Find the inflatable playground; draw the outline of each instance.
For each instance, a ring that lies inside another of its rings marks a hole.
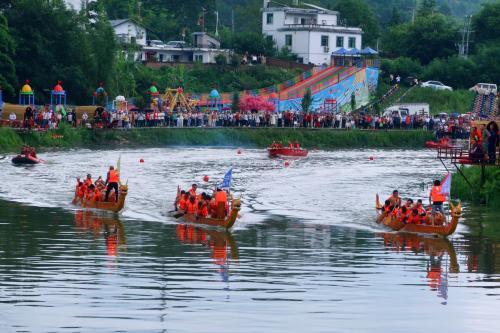
[[[377,87],[379,69],[374,67],[354,67],[332,66],[324,68],[314,68],[278,85],[254,90],[248,90],[239,92],[240,107],[245,110],[270,111],[301,111],[301,101],[307,90],[311,91],[313,103],[311,108],[312,112],[351,112],[351,101],[354,95],[356,107],[368,104],[370,95]],[[153,82],[148,91],[150,109],[160,108],[164,110],[200,111],[211,112],[215,111],[222,112],[230,110],[234,93],[219,93],[216,88],[208,93],[187,93],[181,88],[166,88],[162,94]],[[78,118],[85,112],[89,115],[93,114],[97,106],[101,106],[113,112],[126,112],[136,109],[132,100],[120,95],[110,100],[102,82],[93,92],[91,105],[74,107]],[[10,113],[14,112],[18,119],[22,119],[26,107],[36,105],[36,95],[28,79],[19,91],[19,100],[17,105],[0,102],[4,104],[2,119],[8,119]],[[67,95],[59,80],[51,91],[50,102],[50,109],[64,114],[66,109]]]

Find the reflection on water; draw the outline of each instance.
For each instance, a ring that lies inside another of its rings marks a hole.
[[[223,281],[227,282],[229,278],[229,263],[228,258],[232,259],[232,261],[238,261],[238,247],[236,242],[232,235],[229,231],[221,231],[213,229],[197,227],[193,225],[180,223],[176,228],[176,234],[180,242],[184,244],[201,245],[210,249],[212,259],[214,264],[219,266],[221,276]]]
[[[103,237],[105,241],[108,256],[116,256],[119,251],[126,251],[126,243],[125,228],[122,222],[118,220],[115,216],[102,212],[98,212],[90,210],[77,210],[74,214],[74,218],[76,227],[75,232],[76,230],[77,237],[79,233],[91,233],[94,237],[96,239]]]
[[[453,245],[447,238],[431,238],[428,236],[421,236],[416,234],[398,233],[383,233],[379,235],[383,238],[385,246],[395,252],[408,252],[416,254],[424,254],[427,260],[426,273],[427,282],[430,289],[437,292],[437,295],[445,300],[442,304],[445,305],[448,298],[448,273],[459,273],[460,271],[456,253]]]
[[[395,186],[406,196],[421,198],[428,194],[427,183],[443,172],[430,151],[382,151],[366,150],[314,152],[305,160],[294,161],[288,169],[279,161],[268,159],[264,150],[246,150],[239,156],[232,149],[176,148],[120,151],[87,151],[46,153],[44,157],[48,162],[35,168],[15,168],[0,160],[0,197],[10,201],[0,201],[0,332],[232,332],[420,332],[425,331],[490,332],[500,324],[497,313],[500,300],[500,235],[498,213],[466,206],[456,234],[448,240],[388,233],[374,223],[374,193],[389,193]],[[233,191],[244,198],[242,217],[231,233],[183,224],[167,216],[177,185],[184,186],[207,175],[216,182],[230,166],[234,168]],[[129,178],[129,194],[124,212],[120,215],[76,210],[69,204],[76,175],[105,172],[110,161],[115,161],[121,153],[124,178]]]

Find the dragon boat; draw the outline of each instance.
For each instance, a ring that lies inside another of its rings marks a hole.
[[[426,224],[407,224],[391,213],[393,212],[381,212],[382,206],[380,203],[378,193],[376,199],[376,210],[378,215],[375,223],[381,224],[395,231],[402,232],[427,234],[444,236],[445,237],[454,233],[457,227],[459,218],[460,218],[462,210],[460,201],[456,206],[450,200],[450,221],[446,223],[444,215],[437,213],[434,219],[434,225],[431,225],[429,221],[429,216],[426,217]]]
[[[190,214],[180,211],[175,211],[171,214],[174,218],[182,220],[187,223],[197,224],[213,226],[223,228],[227,230],[231,228],[235,223],[239,216],[239,212],[241,208],[241,199],[231,199],[231,204],[229,208],[229,213],[225,216],[225,204],[222,202],[218,205],[215,216],[209,217],[202,217],[195,214]]]
[[[118,201],[114,201],[114,195],[110,195],[108,201],[96,201],[95,199],[89,200],[85,198],[80,198],[75,194],[72,204],[79,206],[83,208],[96,209],[105,210],[117,213],[123,209],[128,190],[128,184],[120,184],[119,188],[119,192]]]
[[[451,148],[455,147],[450,141],[448,138],[442,138],[437,141],[426,141],[425,146],[426,148],[433,149],[438,149]]]

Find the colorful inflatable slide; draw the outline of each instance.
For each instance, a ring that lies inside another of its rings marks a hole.
[[[301,111],[301,100],[308,88],[311,90],[313,101],[312,109],[322,111],[331,111],[336,112],[342,110],[350,111],[351,96],[354,94],[357,106],[368,104],[370,93],[375,91],[377,85],[379,72],[379,68],[367,67],[362,68],[354,67],[337,67],[334,66],[325,68],[316,68],[310,71],[305,72],[290,80],[286,81],[281,84],[265,88],[240,92],[240,100],[247,96],[259,96],[273,102],[279,111],[289,110],[296,111]],[[217,101],[210,99],[210,94],[193,95],[192,98],[198,100],[200,106],[217,105],[229,106],[232,101],[232,93],[221,93]]]

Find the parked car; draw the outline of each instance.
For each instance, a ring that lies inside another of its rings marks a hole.
[[[186,42],[182,41],[170,41],[166,43],[166,47],[173,48],[182,48],[186,46]]]
[[[478,83],[473,87],[468,90],[472,91],[476,92],[476,93],[485,95],[494,94],[496,95],[498,91],[497,89],[497,85],[496,84],[486,83]]]
[[[444,85],[442,82],[436,81],[427,81],[421,83],[421,87],[425,87],[430,88],[437,90],[447,90],[452,91],[453,89],[449,86]]]
[[[395,104],[385,109],[384,116],[398,116],[400,117],[408,115],[430,115],[430,108],[428,103],[398,103],[400,104]]]
[[[156,47],[163,48],[166,46],[163,42],[164,41],[158,40],[149,40],[148,42],[147,40],[147,45],[152,47]]]

